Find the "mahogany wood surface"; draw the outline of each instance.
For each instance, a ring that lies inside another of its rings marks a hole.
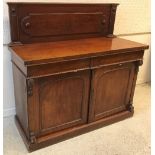
[[[28,129],[29,127],[28,123],[28,119],[27,102],[27,91],[25,90],[27,86],[26,79],[24,75],[20,72],[18,70],[14,64],[13,66],[13,72],[14,86],[15,90],[14,88],[15,98],[16,110],[16,114],[19,119],[19,120],[21,123],[22,128],[24,131],[26,135],[26,137],[29,137],[29,133]]]
[[[90,80],[89,82],[90,71],[86,70],[87,71],[81,71],[73,73],[59,75],[47,77],[40,78],[39,81],[39,99],[40,97],[39,103],[41,107],[40,117],[41,125],[41,134],[43,134],[48,133],[52,131],[56,131],[75,126],[82,124],[85,124],[87,121],[88,100],[89,98],[89,88]]]
[[[93,37],[102,36],[113,35],[114,24],[115,20],[116,9],[118,4],[67,4],[61,3],[63,4],[57,3],[8,3],[9,7],[10,22],[11,34],[11,38],[13,43],[19,42],[24,43],[45,42],[50,41],[63,40]]]
[[[18,45],[10,47],[13,51],[13,56],[16,57],[16,56],[26,65],[41,63],[64,60],[68,59],[72,59],[85,57],[96,56],[106,54],[118,53],[125,51],[132,51],[143,50],[148,48],[148,46],[142,44],[127,40],[119,38],[113,38],[97,37],[99,38],[94,38],[82,39],[65,41],[42,43],[20,45]]]
[[[133,99],[136,81],[139,68],[143,61],[144,50],[149,48],[147,45],[115,37],[113,35],[114,24],[117,4],[55,4],[33,3],[9,3],[9,10],[12,42],[9,46],[12,58],[14,83],[15,92],[16,112],[15,120],[18,128],[29,151],[33,151],[38,149],[87,132],[112,123],[119,121],[132,116],[134,112]]]
[[[131,87],[132,85],[133,79],[135,72],[135,64],[133,63],[129,63],[121,64],[120,62],[120,64],[102,67],[103,68],[98,68],[93,70],[92,83],[92,89],[93,93],[92,97],[90,110],[91,112],[89,117],[89,121],[94,121],[111,115],[122,111],[126,110],[126,106],[129,104],[130,100]]]

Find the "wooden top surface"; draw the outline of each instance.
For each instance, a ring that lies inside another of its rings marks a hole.
[[[41,63],[46,63],[56,61],[72,59],[90,57],[96,56],[121,52],[126,51],[134,51],[147,49],[149,47],[146,45],[127,40],[119,38],[111,38],[99,37],[97,38],[93,38],[74,40],[62,41],[52,42],[40,43],[30,44],[18,45],[10,47],[12,49],[12,53],[14,57],[18,58],[26,65],[36,64]]]

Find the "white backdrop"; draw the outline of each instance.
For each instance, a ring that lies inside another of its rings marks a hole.
[[[9,2],[41,2],[57,2],[86,3],[111,3],[111,2],[120,4],[117,10],[114,34],[120,36],[124,38],[143,43],[150,45],[150,30],[151,32],[150,23],[151,25],[150,18],[150,0],[59,0],[55,1],[49,0],[26,0],[28,1],[20,0],[9,0]],[[13,84],[12,69],[10,53],[7,48],[7,45],[10,41],[10,30],[9,25],[8,8],[6,2],[8,2],[7,0],[4,0],[3,13],[3,37],[4,35],[3,42],[3,50],[3,61],[4,67],[3,76],[4,90],[3,94],[4,98],[4,104],[3,108],[4,112],[3,115],[5,116],[14,115],[15,113],[15,105],[13,89]],[[143,83],[151,81],[150,76],[150,50],[145,51],[144,59],[144,63],[140,70],[138,77],[137,83]]]

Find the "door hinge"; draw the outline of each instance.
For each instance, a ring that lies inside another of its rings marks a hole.
[[[27,92],[28,96],[32,96],[33,94],[33,88],[34,80],[32,79],[28,79],[27,82]]]

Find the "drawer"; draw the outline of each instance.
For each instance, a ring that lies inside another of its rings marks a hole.
[[[76,72],[80,70],[85,70],[90,68],[90,59],[82,59],[78,60],[64,61],[59,62],[43,64],[28,66],[27,69],[27,76],[30,77],[35,77],[46,76],[54,74],[58,74],[70,72]]]
[[[97,68],[103,66],[115,64],[121,63],[134,61],[139,60],[143,58],[144,51],[136,51],[134,52],[129,52],[117,54],[109,55],[102,56],[98,57],[92,58],[91,63],[91,68]]]

